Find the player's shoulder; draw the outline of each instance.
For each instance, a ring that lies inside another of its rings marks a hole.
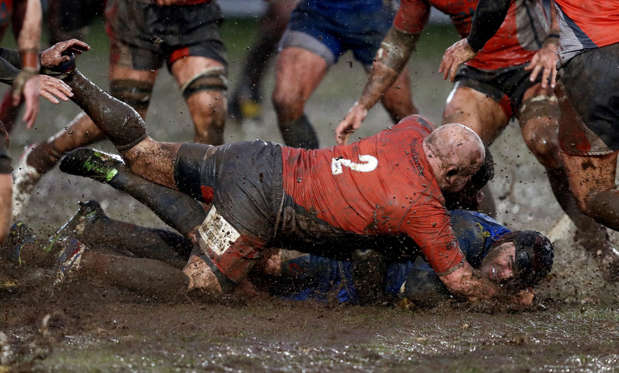
[[[406,117],[401,120],[397,124],[392,127],[393,130],[402,131],[413,131],[423,136],[424,137],[431,133],[435,127],[429,120],[418,114],[414,114]]]

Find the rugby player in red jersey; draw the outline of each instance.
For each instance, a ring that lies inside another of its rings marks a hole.
[[[169,208],[157,214],[197,244],[183,272],[189,277],[190,287],[216,293],[233,289],[244,280],[252,266],[273,247],[289,247],[295,243],[330,242],[332,256],[347,248],[339,243],[354,243],[355,237],[376,237],[400,233],[408,235],[417,242],[430,264],[450,291],[474,299],[489,298],[504,295],[501,289],[478,275],[465,260],[452,231],[441,191],[459,191],[480,167],[484,159],[484,145],[473,131],[459,124],[446,125],[432,132],[429,123],[419,116],[409,117],[390,129],[354,144],[318,150],[300,150],[261,141],[238,143],[216,147],[202,144],[159,143],[146,135],[143,119],[130,107],[106,94],[75,70],[64,80],[74,91],[73,99],[94,121],[119,150],[132,172],[111,169],[105,155],[86,149],[74,150],[63,162],[63,171],[86,176],[96,176],[110,183],[116,180],[118,188],[140,187],[140,180],[148,180],[149,187],[144,186],[145,198],[171,198]],[[182,198],[197,199],[211,206],[207,215],[201,208],[187,209]],[[527,304],[532,301],[532,292],[523,290],[512,300]],[[161,186],[182,191],[177,194],[153,192],[145,189]]]

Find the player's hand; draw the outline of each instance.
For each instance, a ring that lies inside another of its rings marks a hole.
[[[362,121],[366,118],[368,111],[366,108],[358,103],[355,103],[351,108],[346,116],[338,125],[335,131],[336,141],[338,145],[346,144],[350,135],[360,128]]]
[[[36,75],[25,83],[23,93],[25,101],[25,112],[22,120],[27,123],[27,128],[31,128],[33,126],[39,111],[39,96],[43,96],[51,102],[56,104],[59,103],[59,99],[63,101],[68,101],[69,97],[73,96],[71,89],[67,84],[60,80],[46,75]]]
[[[534,291],[532,288],[528,288],[518,292],[512,299],[513,303],[523,306],[531,306],[533,302],[535,295]]]
[[[549,39],[535,54],[529,64],[525,68],[525,70],[532,70],[529,78],[532,83],[536,80],[539,73],[542,72],[541,84],[543,88],[547,88],[550,80],[550,87],[554,89],[556,85],[557,69],[557,65],[559,57],[558,52],[559,48],[558,39]]]
[[[438,72],[443,74],[444,79],[448,79],[453,82],[457,71],[460,65],[466,62],[474,57],[476,53],[473,50],[468,43],[467,38],[460,40],[452,45],[445,51]]]
[[[52,69],[59,66],[63,63],[70,62],[72,58],[70,55],[78,55],[90,49],[89,45],[77,39],[71,39],[65,41],[59,42],[42,52],[40,59],[41,66]]]
[[[30,68],[23,68],[19,73],[15,79],[12,86],[12,100],[13,106],[19,105],[24,88],[27,82],[35,76],[37,72],[36,69]]]

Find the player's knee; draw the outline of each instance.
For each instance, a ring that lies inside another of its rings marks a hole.
[[[140,113],[145,113],[149,105],[153,88],[153,83],[151,82],[132,79],[115,79],[110,82],[110,92],[112,96],[128,104]]]
[[[298,92],[294,90],[275,89],[273,93],[272,98],[273,105],[280,121],[281,122],[290,122],[298,118],[303,114],[304,102],[301,92]]]
[[[200,72],[183,84],[181,88],[181,92],[186,101],[187,100],[194,95],[201,92],[218,92],[222,98],[227,90],[227,81],[225,68],[220,66],[208,68]]]
[[[558,153],[559,149],[558,140],[558,122],[560,113],[556,97],[554,96],[539,95],[526,100],[523,104],[518,117],[521,125],[523,138],[528,147],[540,161],[543,164],[547,167],[555,167],[559,165]]]
[[[222,294],[224,291],[216,274],[206,262],[200,257],[192,254],[189,260],[183,271],[189,280],[188,285],[188,290],[198,290],[206,293],[215,295]]]

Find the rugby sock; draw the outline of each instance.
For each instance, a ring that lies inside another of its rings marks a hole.
[[[204,210],[200,204],[190,196],[183,193],[146,180],[128,170],[121,161],[108,154],[85,148],[81,148],[68,153],[63,159],[60,164],[61,171],[75,175],[89,177],[108,184],[119,190],[127,193],[151,209],[166,223],[184,235],[188,233],[194,228],[202,223],[206,216]]]
[[[319,147],[319,143],[317,135],[314,129],[304,113],[301,117],[290,123],[284,124],[280,124],[280,131],[286,145],[293,147],[309,149],[316,149]]]
[[[178,234],[166,230],[143,227],[133,224],[117,220],[107,217],[97,201],[89,201],[81,204],[79,214],[83,211],[95,212],[91,218],[87,219],[83,229],[78,238],[88,246],[93,249],[127,250],[137,257],[160,260],[179,268],[183,267],[191,252],[192,242]]]
[[[146,137],[145,125],[143,120],[137,112],[128,105],[114,98],[90,81],[77,70],[63,80],[72,88],[74,94],[72,100],[86,112],[94,122],[105,134],[116,147],[120,151],[122,152],[130,149],[141,141]]]

